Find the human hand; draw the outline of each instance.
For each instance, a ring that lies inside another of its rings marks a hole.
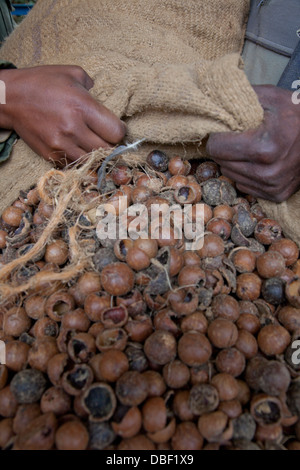
[[[212,159],[220,165],[222,173],[236,182],[239,190],[247,194],[266,199],[279,203],[289,198],[300,187],[300,105],[292,103],[292,92],[270,85],[254,87],[264,111],[264,121],[258,128],[241,133],[226,133],[210,134],[207,145],[207,150]]]
[[[88,91],[93,85],[93,81],[81,67],[73,66],[61,66],[51,65],[31,68],[0,70],[0,79],[4,81],[6,86],[6,104],[0,107],[0,128],[14,129],[21,138],[38,154],[48,160],[52,160],[61,164],[76,160],[85,154],[100,147],[109,148],[122,140],[125,134],[125,124],[110,111],[92,97]]]

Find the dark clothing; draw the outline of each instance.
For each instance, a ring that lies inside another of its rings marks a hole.
[[[5,38],[12,32],[14,28],[14,24],[11,13],[12,9],[12,6],[10,0],[0,0],[0,43],[2,43]]]
[[[264,84],[270,84],[277,85],[279,80],[293,53],[299,41],[300,35],[300,0],[252,0],[250,14],[247,27],[246,38],[243,54],[246,74],[253,85]],[[295,80],[299,78],[296,75]]]
[[[0,0],[0,45],[4,40],[13,30],[15,25],[11,14],[12,8],[13,10],[10,0]],[[0,129],[0,162],[7,160],[10,155],[13,146],[16,141],[17,137],[16,133],[14,132]],[[0,61],[0,69],[9,68],[15,68],[12,64],[4,61]],[[0,106],[5,106],[5,104],[0,104]]]

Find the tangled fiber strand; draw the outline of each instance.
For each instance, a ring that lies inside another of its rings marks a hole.
[[[55,206],[53,213],[40,237],[33,247],[27,253],[3,266],[0,270],[0,299],[3,303],[9,298],[35,288],[42,284],[59,281],[67,283],[88,267],[92,267],[90,258],[80,245],[79,236],[78,218],[83,211],[97,206],[101,195],[92,202],[82,203],[82,186],[88,179],[89,172],[97,167],[110,151],[106,151],[101,149],[83,157],[77,164],[63,172],[52,169],[41,178],[37,186],[40,197],[44,202]],[[60,226],[68,227],[70,263],[58,272],[42,271],[34,275],[26,282],[17,286],[10,280],[10,276],[17,270],[25,266],[39,254],[51,240],[55,231]],[[135,163],[133,158],[129,156],[125,159],[131,164]]]

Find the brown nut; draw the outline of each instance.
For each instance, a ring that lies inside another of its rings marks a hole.
[[[242,274],[243,273],[249,273],[254,271],[255,267],[256,260],[256,256],[251,250],[247,249],[240,248],[233,254],[232,259],[233,263],[237,271]]]
[[[180,421],[192,421],[194,417],[194,415],[190,408],[189,403],[190,391],[188,390],[180,390],[175,393],[175,395],[173,401],[172,407],[174,414],[178,417]]]
[[[24,307],[28,317],[32,318],[32,319],[36,320],[44,316],[45,314],[45,303],[46,299],[43,297],[38,295],[34,295],[29,297],[25,300]]]
[[[238,387],[237,380],[231,375],[224,373],[221,373],[214,375],[210,383],[217,389],[220,401],[234,400],[237,397],[239,389]]]
[[[190,163],[186,160],[181,159],[179,156],[174,156],[176,157],[171,158],[168,165],[168,169],[172,176],[173,175],[188,175],[190,171],[191,167]]]
[[[153,333],[146,339],[144,346],[144,350],[145,354],[150,361],[160,365],[166,364],[174,359],[176,355],[176,341],[174,337],[170,332],[162,330],[158,330]]]
[[[240,313],[240,309],[239,304],[235,298],[230,295],[224,294],[219,294],[213,298],[211,306],[214,317],[218,317],[223,318],[227,320],[236,321],[239,317]]]
[[[147,383],[148,397],[162,396],[165,393],[166,389],[166,385],[164,380],[161,374],[153,370],[147,370],[142,374],[145,379],[146,379]]]
[[[224,349],[219,352],[216,357],[216,366],[219,371],[233,375],[234,377],[238,377],[242,373],[245,368],[246,363],[244,354],[235,348],[227,348],[229,349]]]
[[[202,333],[191,331],[183,334],[178,343],[178,355],[181,361],[189,366],[197,366],[206,363],[209,359],[212,353],[212,348],[210,343],[208,339]]]
[[[260,276],[264,278],[280,277],[283,273],[285,269],[285,260],[283,256],[279,252],[275,251],[269,251],[264,253],[257,257],[256,264],[257,270]]]
[[[193,330],[205,334],[207,330],[208,324],[208,322],[206,318],[202,312],[197,312],[197,311],[193,313],[182,318],[180,325],[181,329],[183,333]]]
[[[204,236],[204,241],[203,246],[201,249],[197,250],[197,254],[202,258],[211,258],[219,256],[223,254],[225,249],[224,242],[222,238],[218,235],[212,234],[208,234]]]
[[[28,353],[28,364],[34,369],[41,370],[39,371],[46,372],[47,370],[49,360],[59,352],[57,346],[55,338],[49,337],[42,338],[36,339],[33,345],[30,349]]]
[[[188,382],[190,378],[190,373],[189,369],[185,364],[178,360],[176,360],[166,364],[163,368],[163,376],[166,383],[168,387],[172,389],[176,389],[183,388]]]
[[[260,394],[253,397],[251,401],[250,410],[251,414],[256,422],[264,426],[267,425],[272,425],[280,423],[282,416],[282,407],[281,403],[279,399],[275,397],[269,396],[265,394]]]
[[[213,411],[218,408],[219,402],[219,395],[217,389],[213,385],[207,384],[197,384],[192,387],[190,391],[188,405],[189,405],[189,409],[194,415],[198,416]]]
[[[281,308],[279,312],[278,313],[278,319],[281,324],[290,332],[295,332],[300,329],[300,309],[295,308],[290,306],[286,306],[282,308]]]
[[[243,329],[240,329],[238,333],[238,337],[235,346],[239,351],[243,353],[247,360],[257,355],[258,350],[258,346],[256,338],[248,331]]]
[[[20,341],[11,341],[6,344],[6,366],[11,370],[16,372],[26,368],[28,360],[28,354],[30,346]],[[1,370],[0,373],[1,376]]]
[[[83,306],[86,298],[89,294],[99,292],[101,289],[100,274],[93,272],[84,272],[79,278],[76,283],[71,287],[69,292],[73,296],[78,306]]]
[[[104,267],[101,273],[101,283],[106,292],[111,295],[118,296],[126,295],[130,291],[134,288],[134,274],[131,268],[124,263],[113,263]]]
[[[125,407],[125,413],[118,422],[114,421],[111,424],[112,428],[115,433],[123,438],[129,438],[133,437],[139,433],[142,426],[142,416],[141,412],[138,407],[134,406],[129,409]]]
[[[289,344],[291,339],[290,335],[287,330],[283,327],[279,325],[274,325],[270,324],[263,327],[260,331],[257,339],[258,345],[262,352],[268,356],[276,355],[283,353]]]
[[[260,220],[257,224],[255,228],[254,235],[257,241],[265,245],[270,245],[274,242],[282,238],[282,230],[280,225],[274,220],[265,218]]]
[[[49,361],[47,367],[47,374],[52,384],[56,386],[60,386],[61,382],[61,379],[65,369],[67,367],[69,359],[67,354],[65,353],[61,353],[54,355]]]
[[[102,311],[111,306],[111,297],[104,293],[102,291],[100,295],[93,293],[89,294],[86,298],[84,304],[84,310],[90,321],[96,322],[100,321]]]
[[[198,297],[197,290],[192,287],[186,289],[182,289],[176,292],[171,292],[168,297],[169,302],[172,310],[180,316],[188,315],[194,313],[197,309],[199,301]]]
[[[29,318],[28,318],[24,308],[20,307],[13,307],[7,311],[4,315],[3,322],[3,330],[6,335],[11,335],[15,337],[19,337],[22,333],[28,331],[31,323]]]
[[[125,353],[119,350],[115,349],[110,350],[106,351],[99,355],[99,360],[97,366],[97,372],[100,377],[102,377],[102,380],[110,382],[116,382],[129,368],[129,363],[128,358]]]
[[[69,330],[73,330],[85,332],[89,329],[90,325],[90,321],[89,319],[82,308],[78,308],[74,310],[66,313],[65,313],[62,319],[62,328],[68,329]]]
[[[18,435],[15,444],[18,449],[23,450],[49,450],[53,447],[55,438],[55,433],[57,425],[57,421],[55,415],[52,413],[47,413],[38,417],[31,422],[22,433]]]
[[[147,434],[151,441],[161,445],[165,444],[167,447],[167,443],[171,438],[174,435],[176,427],[176,421],[174,417],[164,428],[153,433],[149,433]],[[158,446],[158,449],[162,449],[162,448]],[[169,449],[170,451],[170,446]]]
[[[237,288],[236,293],[239,298],[243,300],[255,300],[259,298],[260,294],[261,286],[262,282],[260,278],[256,274],[252,273],[246,273],[240,274],[237,278]]]
[[[71,421],[63,423],[56,432],[55,439],[55,445],[58,450],[86,450],[88,446],[89,438],[89,434],[84,424],[79,421],[75,420],[71,420]]]
[[[285,290],[286,297],[292,306],[296,308],[300,308],[300,280],[298,277],[294,280],[293,280],[286,285]]]
[[[65,372],[62,376],[61,385],[66,392],[70,395],[74,396],[78,396],[92,384],[94,377],[93,371],[92,371],[91,367],[85,364],[76,364],[72,369]]]
[[[148,393],[147,388],[147,381],[145,377],[140,373],[136,371],[127,371],[119,378],[116,384],[116,395],[118,399],[123,405],[130,406],[137,406],[143,402],[146,398]]]
[[[59,327],[57,322],[48,317],[44,317],[39,319],[38,319],[31,330],[31,335],[32,333],[35,338],[40,338],[47,337],[47,336],[56,338],[58,336],[59,332]]]
[[[71,411],[71,399],[69,395],[61,388],[57,387],[49,387],[42,396],[40,404],[42,414],[43,413],[53,412],[56,416],[65,415]]]
[[[127,342],[127,338],[128,338],[127,334],[125,330],[121,328],[112,328],[108,329],[105,329],[99,332],[96,339],[95,343],[97,348],[102,352],[106,351],[110,349],[118,349],[122,351],[125,349]]]
[[[172,446],[173,450],[201,450],[203,445],[203,438],[196,426],[193,422],[188,421],[186,422],[182,422],[177,425],[175,433],[172,438]]]
[[[110,307],[103,310],[100,315],[100,320],[104,326],[105,328],[120,327],[124,326],[127,323],[128,319],[128,313],[126,307],[122,305],[115,307]]]
[[[46,301],[45,306],[45,311],[48,316],[52,319],[56,321],[61,321],[64,314],[74,309],[75,305],[75,302],[72,296],[69,293],[61,291],[63,292],[56,292],[49,297]]]
[[[210,161],[206,161],[204,162],[199,164],[196,170],[196,174],[195,175],[198,182],[201,183],[210,179],[219,177],[220,175],[220,170],[218,166],[215,162]]]
[[[163,429],[166,425],[167,419],[167,410],[164,398],[158,397],[153,397],[147,399],[142,408],[143,424],[145,431],[152,433],[156,432]]]
[[[82,403],[83,407],[89,415],[89,419],[92,421],[99,422],[106,421],[110,419],[114,412],[116,407],[116,398],[115,394],[113,390],[110,386],[103,382],[97,382],[99,383],[94,383],[87,388],[83,394],[82,399]]]
[[[206,226],[206,230],[219,236],[225,241],[226,239],[227,241],[231,234],[231,224],[226,220],[222,218],[218,218],[214,217],[208,222]]]
[[[88,362],[91,357],[96,353],[96,347],[94,338],[91,334],[82,332],[76,334],[69,340],[67,348],[68,353],[71,359],[76,363]]]
[[[66,263],[67,260],[69,255],[69,251],[68,246],[62,239],[58,239],[47,245],[46,250],[44,257],[46,262],[48,263],[52,263],[56,264],[60,266]]]
[[[41,415],[40,405],[38,403],[34,403],[32,404],[27,404],[19,405],[15,416],[13,420],[13,430],[15,434],[19,434],[23,432],[30,423],[32,421],[36,418]]]
[[[233,419],[239,417],[242,413],[242,406],[239,400],[235,399],[234,400],[222,401],[219,405],[219,410],[224,412],[230,419]]]
[[[140,342],[140,343],[144,342],[147,337],[150,336],[153,331],[153,327],[151,318],[147,315],[140,314],[142,315],[138,315],[133,319],[129,319],[124,328],[128,335],[131,340],[135,342]]]
[[[234,323],[230,321],[223,318],[217,318],[216,320],[212,321],[208,327],[207,335],[214,346],[221,349],[224,348],[228,348],[234,346],[238,338],[238,332],[237,328]]]
[[[272,243],[269,249],[270,253],[272,251],[278,252],[282,255],[285,260],[286,266],[290,266],[294,264],[297,260],[299,256],[299,250],[296,243],[294,241],[284,238],[281,239]]]
[[[202,415],[198,421],[198,429],[201,435],[209,442],[222,442],[231,439],[233,432],[233,428],[228,419],[228,416],[224,412],[220,411],[214,411],[214,412]]]

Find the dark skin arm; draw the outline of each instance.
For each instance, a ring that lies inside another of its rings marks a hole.
[[[222,173],[236,182],[239,190],[247,194],[266,199],[279,203],[286,200],[300,188],[300,104],[292,103],[292,92],[268,85],[254,87],[264,111],[264,122],[256,129],[241,133],[223,133],[213,134],[208,138],[207,150],[210,155],[221,167]]]
[[[81,67],[73,66],[41,66],[32,68],[1,70],[0,79],[6,83],[6,104],[0,106],[0,128],[14,129],[21,138],[38,154],[48,160],[52,160],[61,164],[73,161],[97,148],[110,148],[122,140],[126,131],[125,124],[109,110],[93,98],[88,91],[93,85],[93,81]]]

